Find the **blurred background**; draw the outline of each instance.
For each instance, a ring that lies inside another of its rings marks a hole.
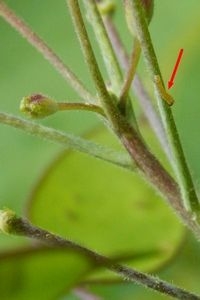
[[[200,2],[196,0],[173,0],[163,1],[155,0],[154,16],[150,25],[150,30],[166,86],[169,79],[180,48],[184,48],[184,55],[171,93],[174,97],[176,102],[172,108],[186,156],[198,191],[199,190],[200,164],[199,156],[200,150],[199,124],[200,104],[199,98],[200,88],[199,82],[200,74]],[[42,56],[34,49],[13,29],[0,18],[0,110],[20,116],[19,103],[22,97],[34,93],[41,93],[52,97],[59,101],[76,101],[80,99],[64,80]],[[36,138],[14,129],[0,125],[0,132],[1,139],[0,150],[0,207],[9,207],[23,215],[26,202],[38,179],[62,150],[59,146]],[[6,3],[13,9],[53,48],[70,68],[77,74],[90,90],[95,91],[87,71],[73,27],[67,10],[65,1],[39,0],[31,1],[23,0],[19,1],[9,0]],[[186,233],[178,252],[170,262],[157,271],[160,277],[181,286],[200,293],[199,279],[200,273],[200,261],[199,246],[190,233]],[[80,134],[87,132],[99,124],[99,120],[94,114],[83,112],[73,112],[67,113],[61,112],[38,122],[42,124],[71,133]],[[167,297],[158,295],[129,283],[113,284],[113,285],[94,284],[91,289],[103,299],[127,300],[132,299],[167,299]],[[115,17],[115,21],[125,45],[130,53],[132,41],[127,29],[121,7],[121,1],[116,1],[118,11]],[[11,248],[24,242],[20,239],[0,235],[0,250]],[[139,66],[139,72],[149,92],[153,97],[152,84],[142,61]],[[58,298],[63,300],[80,299],[71,294],[65,297]],[[97,46],[93,43],[100,63],[102,62]],[[101,68],[104,75],[106,70]]]

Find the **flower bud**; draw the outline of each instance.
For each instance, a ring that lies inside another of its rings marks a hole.
[[[43,118],[52,114],[58,111],[58,103],[51,99],[46,96],[39,94],[35,94],[30,96],[25,97],[21,100],[20,107],[20,111],[23,112],[32,118]]]

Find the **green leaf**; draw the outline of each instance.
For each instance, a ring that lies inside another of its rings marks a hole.
[[[139,176],[101,161],[98,161],[78,153],[69,152],[64,153],[51,165],[37,185],[31,197],[29,204],[29,217],[32,222],[42,227],[73,240],[103,254],[125,262],[142,270],[151,270],[163,264],[174,254],[182,239],[183,233],[183,228],[172,211],[167,206],[164,202],[149,186],[145,185],[143,180]],[[102,142],[108,140],[110,144],[116,143],[104,131],[99,131],[97,140]]]
[[[34,299],[43,300],[56,299],[62,290],[66,291],[74,286],[91,266],[87,260],[79,255],[70,251],[53,248],[39,247],[30,247],[28,248],[20,248],[9,252],[1,253],[0,256],[0,287],[1,299],[8,300],[14,299],[17,300],[36,300]]]

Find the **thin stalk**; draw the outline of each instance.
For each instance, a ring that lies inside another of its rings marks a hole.
[[[115,113],[114,105],[112,104],[113,100],[109,94],[107,90],[101,73],[96,60],[90,41],[87,33],[78,2],[77,0],[66,0],[76,31],[78,37],[82,48],[83,54],[94,82],[101,105],[110,123],[116,127],[118,126],[117,116]]]
[[[171,110],[167,104],[160,97],[160,92],[159,88],[155,82],[155,89],[157,96],[158,104],[161,117],[167,133],[173,156],[173,166],[180,189],[182,198],[184,203],[185,209],[193,213],[195,217],[199,218],[200,205],[198,199],[195,189],[191,174],[188,167],[182,147],[178,133],[173,116]],[[155,76],[159,76],[163,85],[161,74],[157,59],[151,39],[151,38],[140,1],[138,0],[128,0],[132,6],[132,8],[137,36],[140,42],[141,46],[146,62],[148,68],[152,77],[153,81],[155,81]]]
[[[94,112],[103,116],[104,118],[105,116],[105,115],[101,107],[100,106],[88,103],[69,102],[57,102],[58,110],[62,111],[73,110],[81,110]]]
[[[134,39],[134,46],[130,57],[130,61],[129,65],[125,78],[121,91],[120,95],[119,104],[120,107],[126,107],[127,98],[132,82],[134,78],[137,66],[139,61],[141,50],[140,44],[138,40],[136,39]]]
[[[118,61],[107,32],[95,0],[84,0],[85,9],[88,15],[88,18],[91,24],[101,51],[103,59],[105,63],[111,84],[111,89],[113,93],[117,96],[117,101],[120,96],[121,91],[121,87],[123,83],[121,72]],[[125,106],[121,106],[118,100],[118,104],[121,111],[135,128],[139,133],[139,130],[133,108],[130,100],[127,95],[124,105]],[[110,7],[108,4],[107,9],[110,14]]]
[[[72,250],[76,252],[90,260],[95,267],[104,267],[109,270],[117,274],[124,279],[127,279],[133,282],[154,290],[162,294],[171,296],[171,297],[182,300],[200,300],[200,296],[199,296],[153,276],[136,270],[116,263],[110,259],[100,254],[78,244],[70,240],[61,237],[39,227],[32,225],[29,221],[22,218],[16,216],[15,213],[9,210],[5,211],[0,211],[0,229],[7,233],[24,236],[33,239],[37,240],[47,245],[55,247],[59,247],[63,249],[68,249]]]
[[[83,84],[75,75],[70,69],[69,67],[65,65],[63,61],[53,51],[33,30],[2,1],[0,1],[0,16],[2,16],[6,22],[7,22],[16,30],[38,51],[42,54],[45,59],[49,61],[49,62],[62,76],[80,96],[85,100],[89,102],[94,102],[98,103],[98,100],[85,88]]]
[[[118,96],[119,96],[121,84],[122,84],[122,76],[119,64],[114,51],[111,43],[108,36],[96,3],[94,0],[83,0],[84,5],[88,16],[88,19],[91,24],[98,44],[100,48],[107,72],[108,73],[112,91]]]
[[[53,142],[59,144],[63,146],[67,149],[72,149],[92,156],[102,160],[107,161],[119,166],[129,169],[134,169],[133,164],[130,159],[125,153],[119,152],[109,148],[102,145],[97,144],[82,138],[73,135],[67,134],[57,130],[41,125],[7,114],[0,112],[0,123],[16,128],[20,129],[31,135]]]
[[[169,146],[164,128],[159,116],[158,115],[147,92],[144,87],[142,82],[136,73],[134,79],[132,83],[132,88],[139,102],[145,116],[156,135],[167,157],[171,162],[171,150]],[[129,65],[129,58],[127,53],[121,40],[118,32],[110,16],[105,16],[103,19],[106,28],[113,46],[113,47],[123,69],[127,70]]]

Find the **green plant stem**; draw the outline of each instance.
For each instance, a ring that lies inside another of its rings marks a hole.
[[[8,233],[17,235],[21,235],[29,238],[37,240],[52,247],[59,247],[65,249],[69,249],[81,254],[91,261],[94,265],[94,267],[104,267],[109,270],[117,274],[124,279],[127,279],[133,282],[154,290],[162,294],[171,296],[171,297],[182,300],[200,300],[200,296],[194,294],[190,292],[175,286],[167,282],[150,275],[122,265],[116,263],[110,259],[106,257],[76,243],[70,240],[65,239],[48,231],[36,226],[32,225],[29,221],[22,218],[16,216],[13,212],[8,210],[8,214],[6,211],[0,211],[0,219],[1,229]]]
[[[105,115],[101,107],[97,105],[87,103],[69,102],[57,102],[58,108],[58,110],[64,111],[71,110],[82,110],[94,112],[101,115],[101,116],[105,117]]]
[[[119,110],[108,94],[102,77],[97,64],[84,24],[78,2],[77,0],[69,0],[67,1],[77,33],[79,38],[84,55],[93,79],[101,102],[109,122],[115,133],[119,138],[140,170],[147,180],[149,182],[161,192],[163,196],[167,199],[169,203],[179,215],[187,226],[200,238],[200,229],[196,221],[192,219],[190,213],[184,210],[178,188],[176,183],[159,162],[151,153],[141,139],[135,129],[128,122],[120,112]]]
[[[70,0],[67,2],[70,7],[81,43],[87,61],[101,102],[109,122],[123,144],[148,182],[152,183],[163,195],[174,209],[181,217],[185,224],[200,238],[200,229],[195,219],[191,217],[190,213],[184,210],[181,202],[180,201],[180,196],[177,185],[162,166],[149,151],[139,137],[135,129],[131,127],[124,117],[120,113],[113,100],[108,93],[94,56],[87,34],[80,11],[78,2]],[[3,114],[0,114],[0,122],[2,122],[22,129],[35,135],[54,141],[82,152],[87,153],[100,158],[104,157],[108,161],[112,161],[113,157],[108,150],[106,155],[102,154],[102,147],[92,148],[93,144],[84,141],[79,138],[75,138],[70,135],[62,134],[55,130],[43,127],[33,123],[31,124],[23,120]],[[127,163],[127,159],[125,156],[125,163],[117,156],[114,160],[117,161],[119,165],[132,166],[132,164]]]
[[[118,123],[117,121],[117,117],[114,113],[113,109],[113,105],[110,103],[114,101],[113,100],[109,94],[100,71],[89,39],[85,26],[81,13],[78,1],[76,0],[66,0],[76,31],[78,37],[81,45],[84,56],[96,88],[99,99],[101,103],[101,105],[104,111],[107,118],[111,121],[110,124],[115,124],[116,127]]]
[[[107,72],[109,76],[109,79],[111,83],[111,89],[118,97],[120,93],[120,89],[122,82],[122,76],[118,61],[116,57],[110,41],[106,31],[100,14],[95,1],[93,0],[83,0],[84,6],[85,6],[85,10],[87,13],[89,22],[91,23],[97,42],[100,48]]]
[[[153,105],[149,95],[145,89],[143,84],[141,80],[136,73],[134,79],[132,83],[132,88],[138,100],[146,118],[156,135],[167,157],[171,162],[171,150],[168,143],[166,133],[164,129],[163,125]],[[123,69],[127,70],[129,65],[129,58],[127,53],[122,43],[118,32],[110,16],[104,16],[103,20],[111,41],[113,45],[113,47]]]
[[[64,133],[60,131],[32,122],[23,119],[7,114],[0,112],[0,123],[2,123],[22,130],[32,135],[64,146],[67,149],[72,149],[92,156],[112,163],[119,166],[129,169],[133,169],[134,168],[133,164],[128,156],[124,153],[115,151],[109,148],[102,145],[97,144],[76,136]]]
[[[172,166],[174,169],[181,192],[181,194],[184,204],[186,210],[191,212],[194,214],[193,218],[197,217],[199,219],[200,206],[191,175],[187,164],[180,140],[175,123],[171,110],[167,104],[160,97],[160,93],[159,89],[155,83],[155,88],[157,96],[160,113],[165,129],[167,133],[169,142],[171,147],[173,157],[173,161]],[[160,70],[155,52],[153,46],[150,35],[141,4],[139,0],[128,0],[132,6],[132,10],[134,15],[135,25],[137,36],[140,42],[141,46],[146,62],[147,66],[154,82],[155,76],[159,75],[163,84]]]
[[[120,96],[121,91],[121,87],[123,83],[120,67],[110,40],[106,30],[101,16],[98,9],[96,1],[92,0],[84,0],[85,9],[88,15],[88,18],[91,24],[102,54],[103,59],[105,63],[111,84],[111,90],[116,96],[115,103]],[[120,106],[119,100],[118,103],[119,107],[121,111],[135,128],[139,133],[139,130],[131,102],[128,95],[125,102],[128,105]],[[110,8],[108,4],[108,13],[110,13]],[[115,121],[115,126],[117,123]]]
[[[125,79],[121,90],[119,102],[119,106],[121,107],[125,107],[126,105],[127,97],[133,80],[135,75],[136,70],[140,56],[141,50],[140,44],[138,40],[136,38],[134,41],[134,46],[131,55],[130,60],[129,67],[125,76]]]
[[[49,61],[52,65],[62,76],[83,99],[90,102],[94,102],[98,103],[98,100],[85,88],[83,84],[74,74],[53,51],[35,32],[33,32],[31,28],[21,19],[2,1],[0,1],[0,16],[4,18],[4,20],[10,24],[16,30],[35,48],[42,54],[45,59]]]

